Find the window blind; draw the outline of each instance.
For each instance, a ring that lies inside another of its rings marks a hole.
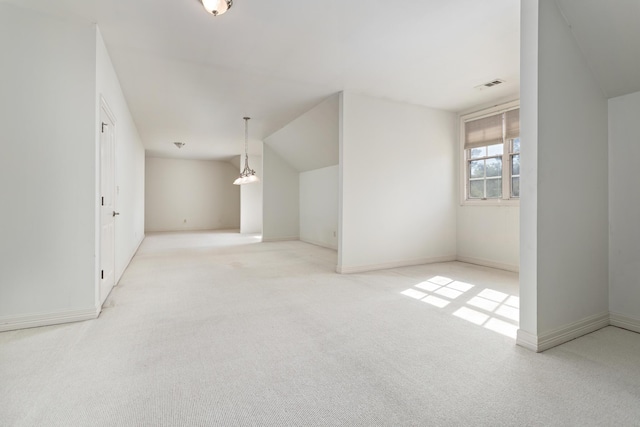
[[[503,142],[503,113],[498,114],[478,119],[469,121],[465,123],[465,149],[466,149],[495,144]]]
[[[513,109],[515,110],[510,110],[505,113],[505,126],[506,130],[505,137],[507,140],[516,138],[520,136],[519,115],[519,109]]]

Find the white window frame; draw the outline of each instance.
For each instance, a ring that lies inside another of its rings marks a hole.
[[[472,199],[468,198],[468,186],[467,184],[469,179],[465,146],[465,122],[506,112],[520,107],[520,101],[517,100],[462,115],[459,120],[459,128],[460,190],[460,205],[479,206],[519,206],[519,202],[520,198],[511,198],[511,156],[509,140],[503,142],[504,146],[502,158],[502,167],[503,171],[502,182],[502,198]]]

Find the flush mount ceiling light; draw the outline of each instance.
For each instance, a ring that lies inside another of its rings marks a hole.
[[[199,0],[207,12],[215,16],[221,15],[228,11],[233,5],[233,0]]]
[[[241,173],[239,178],[237,178],[232,184],[240,185],[252,183],[260,181],[256,174],[254,170],[249,168],[248,161],[248,121],[251,119],[248,117],[244,117],[245,123],[245,164],[244,168]]]

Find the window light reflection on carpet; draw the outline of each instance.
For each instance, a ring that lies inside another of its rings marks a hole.
[[[489,288],[485,288],[472,284],[455,280],[444,276],[435,276],[416,284],[411,288],[404,290],[401,294],[420,301],[439,309],[446,309],[454,316],[476,325],[508,337],[515,339],[518,327],[519,315],[519,297]]]

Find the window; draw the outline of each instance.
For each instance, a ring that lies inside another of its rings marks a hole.
[[[500,109],[494,109],[461,118],[461,125],[463,138],[464,190],[464,201],[481,201],[492,200],[497,203],[506,200],[518,200],[520,192],[520,148],[519,107],[513,105]]]
[[[511,198],[519,198],[520,192],[519,193],[520,185],[520,137],[516,137],[509,141],[511,150],[509,155],[511,168],[510,173],[511,179],[510,194]]]

